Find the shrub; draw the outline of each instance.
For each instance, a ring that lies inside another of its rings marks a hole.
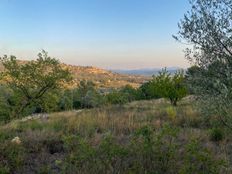
[[[221,168],[225,165],[224,161],[220,160],[215,158],[210,150],[200,145],[200,143],[196,140],[192,140],[190,143],[185,146],[185,152],[186,150],[184,157],[184,163],[182,167],[179,172],[181,174],[196,174],[194,173],[203,174],[218,174]]]
[[[139,95],[137,89],[136,89],[129,85],[124,86],[121,90],[120,88],[120,91],[121,95],[125,96],[126,100],[129,102],[139,99]]]
[[[123,95],[119,92],[118,91],[114,91],[106,95],[106,99],[107,103],[112,104],[124,104],[128,102],[128,99]]]
[[[222,129],[218,128],[212,128],[210,131],[210,135],[209,133],[210,137],[210,140],[213,141],[217,142],[223,140],[224,138],[224,133]]]
[[[12,101],[13,95],[12,91],[7,88],[6,86],[2,85],[0,85],[0,124],[1,122],[5,123],[9,122],[11,118],[10,115],[11,111],[11,107],[15,104]]]
[[[17,171],[19,171],[22,166],[23,166],[25,158],[25,150],[22,145],[9,142],[10,143],[7,143],[1,144],[0,149],[0,160],[1,162],[0,167],[0,171],[4,173],[5,172],[10,171],[10,173],[14,173]],[[2,164],[3,166],[3,167],[1,166]]]
[[[0,164],[0,173],[3,174],[10,174],[10,170],[9,167],[3,164]],[[1,160],[1,159],[0,158],[0,160]]]
[[[132,168],[134,172],[141,173],[171,173],[177,171],[178,167],[176,164],[177,158],[177,146],[176,139],[178,130],[167,125],[166,125],[159,131],[153,131],[152,127],[146,126],[138,130],[132,142],[131,141],[130,154],[133,159],[132,164]]]
[[[97,159],[99,166],[96,167],[101,170],[98,170],[98,173],[104,173],[107,171],[109,171],[109,173],[114,173],[116,170],[117,172],[118,173],[122,173],[121,172],[126,170],[127,167],[125,163],[123,162],[127,159],[124,160],[125,157],[127,157],[128,151],[128,149],[118,144],[117,143],[115,139],[113,138],[111,134],[109,134],[104,137],[96,151]]]
[[[64,165],[65,163],[64,169],[65,173],[80,173],[81,170],[83,173],[87,173],[91,171],[94,172],[95,167],[96,163],[94,163],[96,157],[95,154],[96,153],[94,148],[89,145],[86,141],[77,136],[73,135],[69,136],[67,136],[63,138],[65,150],[68,154],[66,158],[65,157]]]
[[[103,97],[99,92],[96,86],[93,82],[89,81],[81,81],[78,87],[79,88],[74,89],[73,92],[73,108],[77,109],[82,108],[91,108],[101,106],[104,102]]]
[[[171,119],[173,122],[176,118],[177,114],[176,108],[169,106],[171,107],[167,107],[166,110],[167,114],[170,120]]]

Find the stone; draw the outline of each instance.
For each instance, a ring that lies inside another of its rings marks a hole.
[[[11,142],[17,144],[21,144],[21,141],[19,137],[16,137],[12,139]]]

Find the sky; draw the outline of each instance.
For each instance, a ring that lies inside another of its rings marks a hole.
[[[177,33],[178,29],[177,24],[189,8],[188,0],[0,0],[0,56],[5,55],[15,55],[19,59],[29,60],[37,58],[37,54],[43,49],[47,51],[50,56],[58,58],[62,62],[70,64],[86,66],[94,66],[109,69],[131,69],[150,68],[173,67],[180,67],[185,68],[189,66],[183,52],[185,45],[177,42],[171,36]]]

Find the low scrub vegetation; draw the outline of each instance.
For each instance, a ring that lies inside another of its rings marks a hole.
[[[222,139],[217,130],[211,130],[206,124],[202,125],[202,117],[190,104],[189,99],[185,99],[176,107],[171,106],[167,101],[162,100],[139,101],[117,106],[107,106],[103,108],[95,108],[78,112],[71,111],[51,114],[46,118],[42,117],[38,119],[24,121],[18,120],[5,125],[0,128],[0,157],[1,162],[0,169],[1,173],[100,173],[181,173],[185,174],[194,173],[230,173],[230,158],[224,149],[230,147],[231,137],[228,135]],[[19,137],[21,143],[12,142],[13,137]]]

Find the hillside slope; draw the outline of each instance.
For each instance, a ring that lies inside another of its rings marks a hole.
[[[78,84],[81,80],[90,80],[94,82],[98,87],[107,88],[119,88],[128,84],[134,87],[138,87],[150,78],[142,76],[134,75],[127,75],[116,73],[106,70],[90,66],[76,66],[72,65],[62,64],[64,67],[69,69],[73,75],[74,78],[73,82],[74,86]]]
[[[149,80],[149,77],[142,76],[136,75],[131,75],[115,73],[111,71],[98,68],[90,66],[80,66],[70,65],[62,63],[62,65],[66,70],[66,68],[70,70],[73,76],[73,81],[67,86],[70,87],[76,87],[82,79],[83,80],[92,81],[100,88],[119,88],[124,86],[128,84],[136,88],[146,81]],[[19,61],[22,65],[28,61],[20,60]],[[0,71],[3,71],[3,67],[0,63]]]
[[[79,111],[72,111],[50,114],[34,120],[17,120],[0,127],[0,173],[22,173],[26,174],[41,173],[93,174],[107,173],[159,173],[174,174],[181,173],[185,174],[194,173],[203,173],[226,174],[232,172],[231,165],[224,167],[221,158],[228,162],[231,157],[230,153],[226,154],[227,150],[231,149],[231,136],[227,133],[226,140],[221,143],[211,141],[207,129],[201,126],[202,122],[202,118],[200,114],[193,109],[191,105],[192,101],[186,100],[182,101],[176,108],[171,107],[169,103],[162,99],[151,101],[138,101],[121,106],[112,106]]]

